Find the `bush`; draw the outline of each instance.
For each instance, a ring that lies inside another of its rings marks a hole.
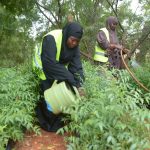
[[[22,139],[24,130],[31,130],[37,132],[35,133],[40,133],[38,128],[34,123],[35,121],[34,108],[38,99],[38,85],[37,87],[38,81],[35,80],[34,76],[28,66],[24,65],[26,66],[22,66],[19,68],[0,68],[0,119],[0,148],[3,149],[5,145],[8,141],[8,139],[13,139],[14,141]]]
[[[134,73],[137,78],[144,86],[150,90],[150,68],[148,63],[146,63],[141,66],[143,67],[138,67],[137,69],[133,70]],[[134,83],[132,79],[131,82],[133,84],[135,84],[135,81]],[[137,85],[138,84],[134,85],[137,86]]]
[[[150,147],[150,115],[149,110],[147,110],[143,104],[141,108],[136,104],[139,103],[150,97],[150,93],[144,96],[140,89],[136,89],[129,84],[130,77],[123,71],[118,72],[121,76],[120,80],[116,80],[112,75],[113,71],[112,72],[108,71],[101,67],[92,67],[89,63],[85,62],[84,64],[86,77],[85,86],[86,91],[87,95],[76,105],[71,109],[65,111],[71,113],[72,122],[67,126],[63,129],[60,130],[60,132],[68,131],[74,134],[68,138],[69,143],[67,148],[70,150],[89,150],[108,149],[121,150],[126,149],[135,150],[133,149],[140,150],[145,149]]]

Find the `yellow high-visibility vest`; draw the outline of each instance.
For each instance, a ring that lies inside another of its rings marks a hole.
[[[46,79],[45,75],[43,71],[41,58],[42,46],[42,42],[40,45],[36,45],[35,50],[33,61],[33,69],[36,74],[37,74],[40,79],[44,80]],[[56,60],[59,61],[61,48],[62,38],[62,30],[60,29],[56,30],[54,30],[48,33],[44,36],[43,37],[43,38],[48,35],[52,35],[54,37],[56,44],[57,51],[56,56]]]
[[[95,61],[104,62],[108,62],[108,58],[109,57],[105,56],[105,50],[104,50],[99,46],[97,42],[96,41],[95,50],[94,59]],[[99,30],[102,30],[105,34],[108,41],[110,42],[109,35],[109,33],[107,29],[106,28],[102,28]]]

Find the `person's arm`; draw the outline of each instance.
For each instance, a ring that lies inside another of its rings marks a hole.
[[[82,86],[84,79],[84,77],[82,65],[80,58],[80,53],[79,46],[73,58],[69,64],[68,66],[68,70],[74,75],[74,79],[76,80],[76,83],[77,87],[76,85],[77,88]]]
[[[123,48],[122,45],[116,44],[109,44],[109,49],[114,50],[112,49],[117,49],[121,50]]]
[[[71,73],[66,69],[64,65],[60,64],[56,59],[56,55],[57,51],[55,40],[53,36],[49,35],[45,37],[44,38],[42,44],[42,52],[41,57],[43,69],[45,75],[47,79],[54,80],[62,81],[66,81],[70,83],[72,85],[76,86],[76,82],[72,73]]]
[[[107,39],[107,38],[104,32],[103,31],[99,31],[99,33],[97,35],[97,41],[100,47],[105,50],[108,49],[110,43],[109,42]]]
[[[108,41],[104,32],[102,31],[100,31],[97,36],[97,41],[100,47],[105,50],[112,50],[117,48],[118,49],[122,49],[122,46],[118,44],[112,44]]]

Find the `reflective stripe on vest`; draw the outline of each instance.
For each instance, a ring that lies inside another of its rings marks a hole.
[[[108,57],[105,56],[105,49],[104,51],[101,47],[100,49],[100,45],[99,47],[97,42],[96,41],[95,50],[94,59],[95,61],[106,62],[108,61]],[[107,29],[106,28],[102,28],[99,30],[102,30],[105,34],[108,41],[110,42],[109,35],[109,33]]]
[[[44,80],[46,79],[45,75],[43,71],[41,57],[42,47],[42,43],[37,45],[36,44],[35,51],[35,52],[33,60],[33,69],[40,79]],[[62,36],[62,30],[54,30],[46,34],[43,38],[48,35],[52,35],[54,37],[56,44],[57,51],[56,56],[56,60],[59,61],[61,48]]]

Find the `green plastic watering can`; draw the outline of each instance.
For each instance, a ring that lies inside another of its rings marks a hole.
[[[76,103],[78,98],[79,100],[80,98],[80,96],[78,91],[76,87],[70,87],[70,85],[65,82],[57,83],[56,79],[54,82],[54,83],[51,88],[47,89],[44,93],[44,97],[47,103],[51,106],[52,110],[52,111],[54,114],[58,114],[62,112],[63,108],[67,108],[72,105]]]

